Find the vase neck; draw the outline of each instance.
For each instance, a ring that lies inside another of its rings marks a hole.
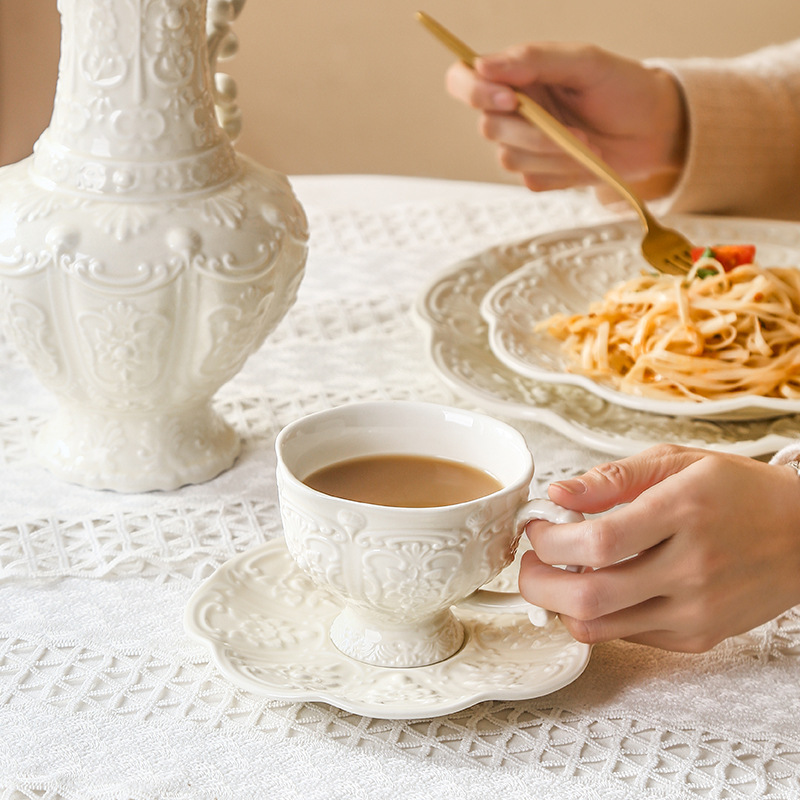
[[[236,169],[232,145],[216,121],[205,35],[205,0],[58,0],[62,24],[61,57],[51,124],[37,143],[34,156],[34,172],[54,183],[81,191],[116,195],[199,191],[229,179]]]

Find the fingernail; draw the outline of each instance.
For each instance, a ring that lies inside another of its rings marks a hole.
[[[510,90],[498,90],[491,95],[491,101],[494,107],[499,110],[514,110],[518,104],[515,96]]]
[[[558,481],[551,484],[553,487],[557,487],[573,495],[577,495],[585,493],[587,491],[587,487],[585,483],[578,479],[568,479],[570,480]]]
[[[488,55],[478,56],[475,63],[476,66],[488,66],[496,68],[505,68],[509,65],[509,61],[507,57],[500,54]]]

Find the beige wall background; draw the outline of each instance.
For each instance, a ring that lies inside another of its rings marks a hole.
[[[261,162],[289,174],[334,173],[390,173],[479,180],[511,180],[497,166],[492,148],[478,137],[476,114],[448,97],[443,89],[443,74],[452,57],[413,19],[418,7],[430,13],[480,51],[496,50],[512,42],[540,39],[592,41],[630,56],[728,56],[800,36],[800,2],[791,0],[455,0],[248,0],[235,28],[240,42],[240,53],[221,67],[236,79],[245,125],[237,147]],[[58,61],[59,23],[55,0],[0,0],[0,164],[14,161],[30,152],[34,140],[48,123]]]

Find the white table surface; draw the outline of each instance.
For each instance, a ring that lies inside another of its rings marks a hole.
[[[377,176],[294,177],[295,190],[306,208],[312,233],[307,273],[296,306],[238,376],[218,392],[219,406],[244,437],[243,453],[232,469],[207,484],[141,495],[121,495],[64,485],[42,470],[29,456],[31,439],[54,404],[7,342],[0,344],[0,800],[196,800],[480,798],[486,800],[513,798],[800,798],[800,614],[795,610],[702,656],[671,654],[621,642],[598,645],[584,674],[568,687],[543,698],[513,702],[490,701],[451,715],[432,719],[390,721],[356,716],[322,703],[276,702],[232,686],[213,666],[207,649],[184,633],[181,616],[188,598],[204,578],[233,556],[280,536],[272,446],[279,428],[302,414],[357,399],[410,398],[469,405],[449,390],[426,359],[424,336],[409,312],[422,286],[439,271],[484,248],[549,230],[606,219],[609,213],[580,192],[536,195],[516,187]],[[536,489],[607,458],[533,422],[523,424],[537,459]]]

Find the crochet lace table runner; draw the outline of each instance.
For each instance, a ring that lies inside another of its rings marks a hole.
[[[120,495],[61,484],[41,469],[29,456],[32,438],[53,405],[8,343],[0,341],[0,771],[1,800],[265,800],[291,798],[330,800],[548,798],[800,798],[800,614],[793,612],[700,656],[671,654],[619,642],[596,647],[587,670],[576,682],[550,696],[522,702],[484,702],[461,712],[433,719],[390,721],[355,716],[325,704],[271,701],[232,686],[212,665],[207,650],[184,634],[181,618],[186,601],[199,583],[232,556],[281,536],[274,478],[273,441],[281,426],[306,413],[359,399],[416,399],[466,404],[446,388],[426,359],[424,337],[409,312],[421,288],[435,273],[484,248],[554,229],[609,218],[590,196],[569,192],[538,195],[513,187],[374,177],[303,177],[292,181],[309,217],[312,235],[308,270],[296,306],[239,375],[218,393],[218,406],[244,437],[243,453],[231,471],[204,485],[142,495]],[[536,490],[606,458],[535,424],[523,424],[537,459]]]

